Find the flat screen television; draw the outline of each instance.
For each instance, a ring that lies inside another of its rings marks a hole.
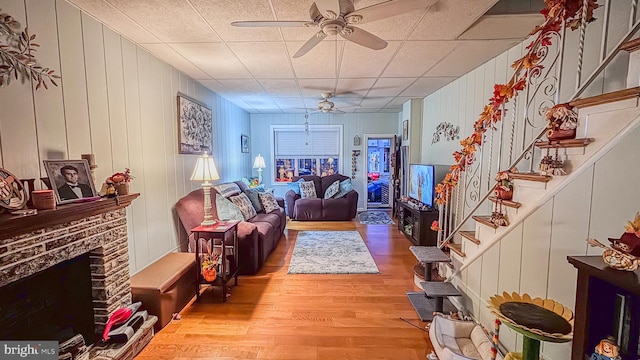
[[[409,164],[409,187],[408,195],[409,197],[426,205],[432,207],[434,203],[435,191],[435,186],[443,180],[450,166],[441,165]]]

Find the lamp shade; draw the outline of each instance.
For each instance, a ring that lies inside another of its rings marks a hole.
[[[258,154],[255,159],[253,164],[253,168],[259,169],[263,169],[267,167],[266,166],[264,158],[259,154]]]
[[[191,177],[191,180],[196,181],[203,181],[207,182],[212,180],[216,180],[220,179],[216,166],[212,157],[211,157],[205,152],[202,156],[198,157],[196,165]]]

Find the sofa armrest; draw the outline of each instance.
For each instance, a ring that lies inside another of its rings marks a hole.
[[[285,207],[285,202],[284,198],[280,197],[275,197],[276,201],[280,207],[284,209]]]
[[[293,214],[295,201],[301,198],[299,194],[296,194],[293,190],[289,190],[285,195],[286,207],[286,213],[289,218],[293,219]]]

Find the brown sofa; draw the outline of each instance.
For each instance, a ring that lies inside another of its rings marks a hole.
[[[285,195],[287,207],[287,214],[291,220],[341,220],[345,221],[350,220],[356,216],[358,200],[358,193],[354,190],[352,190],[342,197],[338,198],[324,199],[324,194],[327,188],[336,180],[343,181],[349,177],[339,174],[335,174],[322,177],[314,175],[299,176],[294,176],[292,181],[295,182],[301,179],[314,182],[315,187],[318,198],[308,198],[302,199],[300,195],[295,193],[293,190],[289,190]]]
[[[238,231],[240,274],[255,274],[263,265],[269,255],[277,245],[283,233],[286,223],[286,215],[284,211],[284,199],[276,198],[281,208],[268,214],[263,211],[247,221],[241,221],[238,225]],[[202,188],[193,191],[178,201],[175,206],[178,215],[183,228],[189,236],[190,250],[195,251],[195,241],[189,230],[201,224],[204,217],[204,194]],[[219,195],[213,187],[211,193],[212,214],[214,218],[218,218],[215,199]],[[236,183],[243,192],[247,187],[241,180]]]

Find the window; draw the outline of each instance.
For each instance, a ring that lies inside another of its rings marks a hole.
[[[273,155],[275,167],[272,172],[274,183],[290,182],[294,176],[313,175],[323,176],[341,172],[342,141],[342,125],[310,125],[307,132],[304,126],[296,125],[276,125],[271,127]]]

